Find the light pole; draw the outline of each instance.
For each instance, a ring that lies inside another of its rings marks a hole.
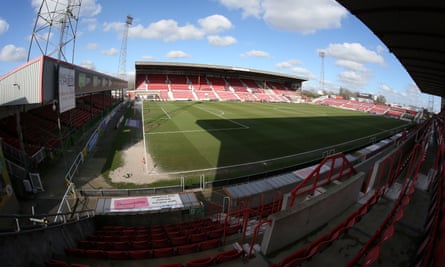
[[[326,51],[322,50],[320,50],[319,53],[318,53],[321,59],[321,65],[320,82],[320,89],[323,93],[325,88],[324,73],[324,59],[326,55]]]

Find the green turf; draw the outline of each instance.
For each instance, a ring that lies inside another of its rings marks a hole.
[[[302,104],[267,103],[195,102],[144,102],[144,121],[145,135],[148,151],[159,168],[164,172],[185,172],[195,170],[202,170],[190,174],[195,176],[202,172],[214,179],[223,179],[295,165],[311,158],[291,157],[278,160],[273,159],[284,157],[334,145],[356,139],[377,134],[387,130],[406,125],[403,121],[352,111],[316,105]],[[257,164],[248,165],[252,162],[261,162]]]

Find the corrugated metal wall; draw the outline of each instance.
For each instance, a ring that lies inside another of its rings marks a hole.
[[[34,104],[41,103],[41,92],[40,88],[41,80],[40,73],[42,58],[31,62],[19,68],[4,76],[0,81],[0,105],[11,105]]]

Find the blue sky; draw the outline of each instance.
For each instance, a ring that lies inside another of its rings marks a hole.
[[[320,90],[321,62],[319,51],[325,51],[324,68],[325,89],[335,92],[341,87],[354,91],[385,95],[387,102],[429,107],[432,97],[421,93],[399,62],[369,29],[334,0],[187,0],[140,1],[132,0],[83,0],[78,25],[74,63],[106,73],[117,74],[119,67],[119,55],[121,47],[121,35],[125,26],[126,15],[131,15],[134,19],[128,34],[126,71],[131,75],[134,71],[134,61],[182,62],[231,66],[277,72],[294,75],[308,79],[303,85],[303,89]],[[31,35],[41,0],[2,0],[0,12],[0,76],[26,62]],[[31,59],[39,55],[39,50],[33,47]],[[441,98],[433,97],[437,112]]]

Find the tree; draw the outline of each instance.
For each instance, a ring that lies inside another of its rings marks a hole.
[[[377,104],[386,104],[386,100],[385,96],[381,95],[377,96],[377,97],[375,101]]]

